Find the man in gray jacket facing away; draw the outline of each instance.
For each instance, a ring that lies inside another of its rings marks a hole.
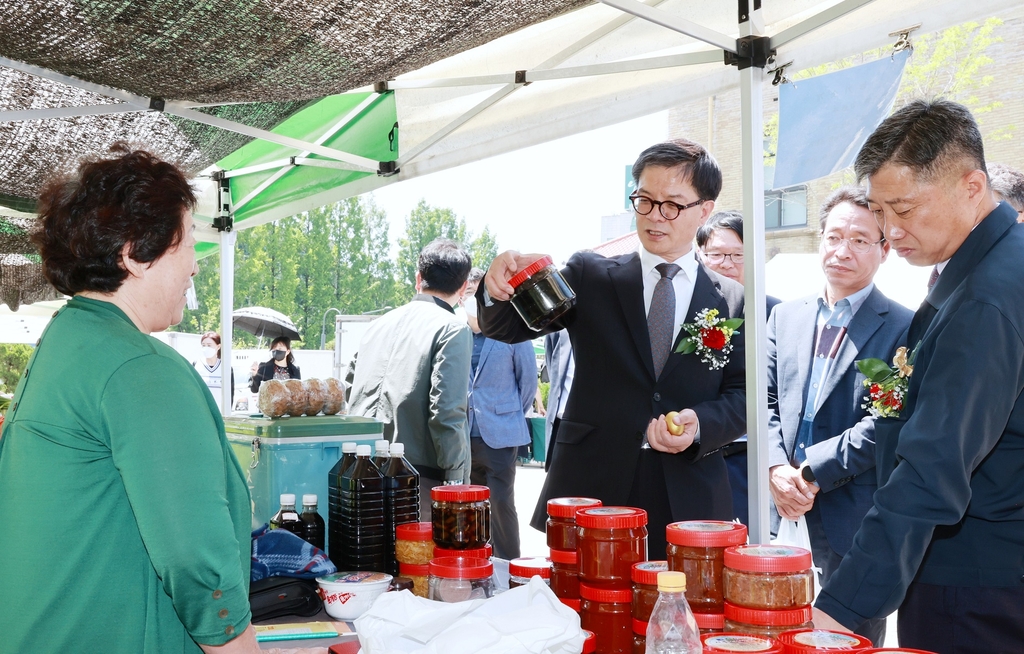
[[[467,422],[467,393],[472,352],[472,334],[466,322],[455,315],[453,309],[464,291],[471,266],[470,256],[454,241],[440,238],[427,245],[419,255],[416,283],[417,294],[409,303],[386,314],[374,322],[362,338],[354,367],[349,414],[373,418],[384,423],[384,439],[405,444],[406,457],[419,472],[421,517],[430,515],[430,489],[438,485],[466,483],[470,475],[470,446]]]

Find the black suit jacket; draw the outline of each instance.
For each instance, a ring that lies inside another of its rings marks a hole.
[[[695,410],[700,422],[700,443],[676,455],[660,453],[673,519],[732,519],[730,488],[721,448],[745,432],[745,380],[743,336],[734,335],[731,358],[725,368],[713,371],[695,355],[671,354],[659,379],[655,379],[645,311],[640,257],[635,253],[609,259],[593,253],[574,254],[562,272],[577,297],[577,304],[564,320],[547,330],[555,331],[563,326],[568,330],[576,360],[574,381],[557,434],[549,470],[531,525],[543,530],[547,499],[565,496],[599,497],[606,505],[623,505],[628,500],[644,434],[650,421],[665,413],[689,408]],[[743,315],[743,287],[699,265],[694,291],[684,322],[693,322],[698,311],[717,307],[722,317]],[[506,301],[485,306],[482,284],[478,292],[480,325],[486,336],[511,343],[536,337]]]

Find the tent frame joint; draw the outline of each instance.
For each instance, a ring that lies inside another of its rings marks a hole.
[[[230,232],[233,228],[233,216],[231,210],[231,198],[230,181],[223,171],[218,171],[213,174],[218,181],[219,193],[219,207],[218,214],[213,218],[212,225],[218,232]]]
[[[516,70],[514,74],[514,83],[518,85],[528,85],[531,83],[527,81],[527,70]]]
[[[376,174],[380,177],[390,177],[396,175],[400,172],[397,161],[381,161]]]
[[[152,97],[149,101],[149,109],[158,112],[163,113],[165,109],[165,99],[158,97]]]
[[[378,94],[382,94],[389,91],[388,82],[386,81],[380,81],[373,84],[373,91]]]
[[[736,66],[738,71],[753,67],[764,69],[770,57],[774,56],[775,52],[772,48],[770,36],[746,36],[736,39],[736,54],[724,50],[724,63],[728,66]]]

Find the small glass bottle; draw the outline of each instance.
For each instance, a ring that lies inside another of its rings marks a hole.
[[[280,494],[280,509],[270,520],[269,525],[270,529],[284,529],[293,533],[302,538],[303,536],[304,526],[295,507],[295,495],[290,493]]]
[[[686,575],[675,570],[658,573],[658,583],[659,597],[652,612],[647,631],[647,652],[654,654],[669,652],[676,654],[701,654],[702,648],[697,625],[685,597]]]
[[[514,290],[511,300],[512,305],[530,329],[539,331],[560,317],[575,305],[576,295],[555,266],[550,256],[545,256],[521,270],[509,280],[509,284]]]
[[[318,497],[314,494],[304,494],[302,498],[303,506],[302,512],[299,517],[303,525],[303,531],[301,535],[305,540],[321,550],[325,550],[325,539],[326,525],[324,519],[318,514]]]

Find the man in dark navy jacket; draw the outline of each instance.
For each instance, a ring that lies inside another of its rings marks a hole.
[[[981,135],[968,109],[956,103],[915,101],[892,115],[870,136],[855,161],[858,177],[867,181],[869,201],[893,250],[914,265],[935,266],[939,277],[911,323],[907,342],[917,349],[906,404],[899,419],[880,419],[876,424],[876,456],[880,487],[849,552],[816,601],[815,627],[853,627],[897,609],[900,645],[948,654],[1024,651],[1024,397],[1024,278],[1018,273],[1024,254],[1024,227],[1016,224],[1016,211],[1006,203],[996,204],[988,184]]]

